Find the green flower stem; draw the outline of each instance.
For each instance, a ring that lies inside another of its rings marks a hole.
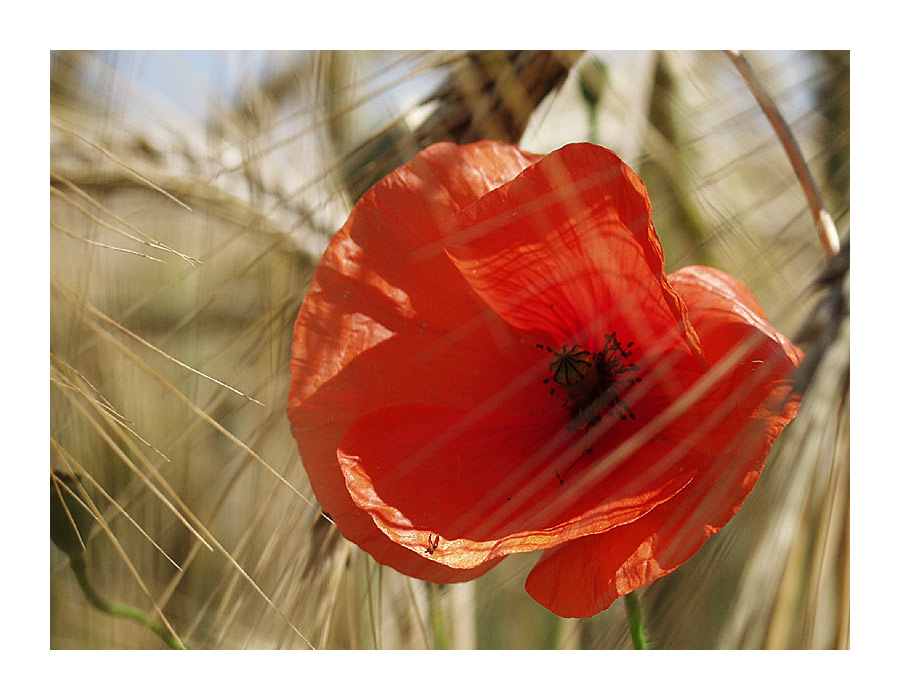
[[[449,648],[449,642],[442,612],[440,590],[437,584],[431,584],[430,588],[432,624],[435,644],[436,649],[445,650]]]
[[[632,592],[624,596],[624,601],[632,639],[633,645],[636,650],[643,650],[648,648],[644,634],[643,624],[639,602],[636,593]]]
[[[125,605],[108,602],[100,596],[92,586],[87,578],[85,561],[83,556],[70,556],[70,563],[79,585],[90,603],[97,609],[104,613],[133,620],[143,625],[155,633],[172,649],[187,649],[161,622],[151,618],[144,610]]]

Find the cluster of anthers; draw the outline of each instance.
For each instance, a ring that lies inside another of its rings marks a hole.
[[[572,429],[590,428],[599,423],[605,413],[612,411],[622,420],[635,419],[635,415],[621,394],[629,387],[641,381],[641,377],[633,376],[638,370],[637,363],[626,361],[632,354],[633,341],[623,346],[614,333],[605,334],[606,345],[598,352],[592,353],[578,344],[563,346],[560,351],[538,344],[538,348],[547,350],[554,356],[550,366],[552,377],[545,379],[544,384],[552,380],[566,390],[568,397],[563,406],[568,406],[573,419]],[[556,393],[553,387],[550,394]]]

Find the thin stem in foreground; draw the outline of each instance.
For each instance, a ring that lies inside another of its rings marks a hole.
[[[430,584],[431,611],[433,632],[436,649],[446,650],[450,648],[441,603],[439,584]]]
[[[143,625],[155,633],[172,649],[185,649],[181,642],[169,632],[167,628],[158,621],[151,618],[145,611],[131,606],[108,602],[98,594],[87,578],[85,562],[83,556],[70,556],[70,563],[79,585],[90,603],[97,609],[104,613],[133,620]]]
[[[643,624],[640,607],[636,592],[632,592],[624,596],[624,601],[633,645],[636,650],[644,650],[648,648],[644,633]]]
[[[821,193],[803,156],[799,146],[789,126],[778,108],[752,67],[740,51],[726,51],[754,96],[763,112],[771,124],[787,155],[804,191],[821,242],[828,258],[832,258],[840,249],[840,243],[834,223],[826,207]]]

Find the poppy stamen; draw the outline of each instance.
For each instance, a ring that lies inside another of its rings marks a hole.
[[[623,346],[614,332],[604,335],[605,344],[599,352],[593,353],[579,345],[564,345],[559,352],[553,352],[553,360],[549,366],[552,376],[542,382],[546,383],[551,379],[566,390],[568,397],[563,406],[568,406],[574,420],[573,429],[589,428],[599,423],[604,414],[611,411],[622,420],[636,419],[634,412],[620,394],[642,379],[628,376],[638,371],[637,363],[625,361],[633,354],[634,341]]]

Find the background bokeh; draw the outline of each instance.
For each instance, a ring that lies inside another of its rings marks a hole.
[[[537,555],[511,556],[478,581],[444,587],[413,580],[381,566],[342,538],[315,503],[285,416],[292,325],[318,258],[365,188],[431,142],[501,138],[538,153],[587,139],[617,151],[646,181],[670,271],[695,262],[717,266],[745,280],[778,327],[819,360],[800,414],[779,439],[761,479],[739,514],[682,568],[639,592],[652,646],[659,648],[845,648],[849,622],[849,322],[834,311],[849,290],[840,273],[816,284],[826,262],[802,189],[773,131],[729,58],[721,52],[519,52],[53,52],[50,79],[50,463],[54,474],[79,477],[71,491],[96,514],[85,537],[87,574],[101,596],[150,611],[156,605],[183,642],[193,648],[478,649],[627,648],[630,644],[622,601],[589,620],[558,619],[528,598],[522,584]],[[792,127],[844,241],[849,239],[849,52],[748,52],[748,57]],[[50,646],[54,648],[161,648],[160,639],[134,622],[104,615],[88,604],[62,551],[50,545]]]

